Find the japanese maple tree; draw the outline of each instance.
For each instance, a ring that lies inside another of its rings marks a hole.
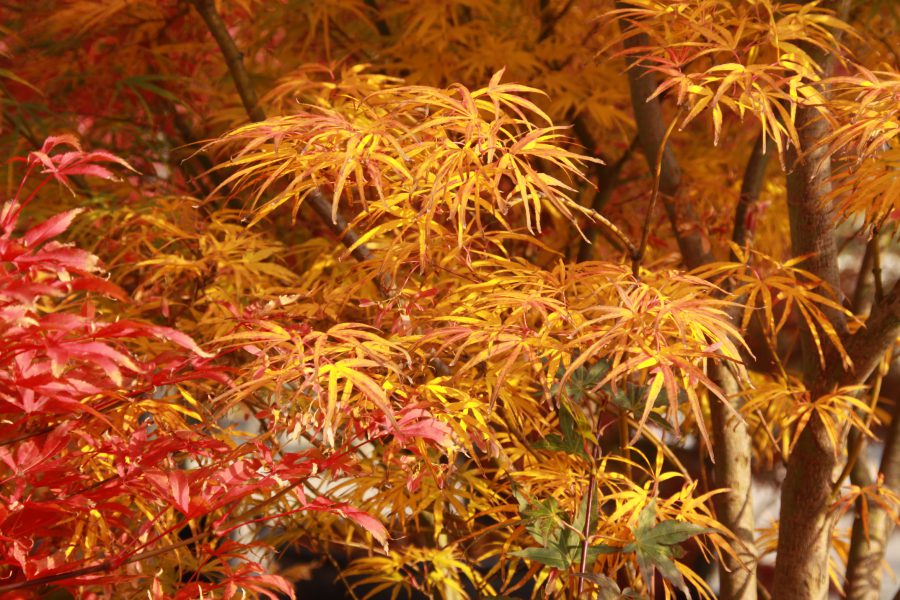
[[[900,445],[895,350],[900,328],[900,285],[895,281],[900,200],[900,12],[891,1],[663,0],[284,0],[36,0],[0,7],[0,145],[9,161],[0,222],[0,312],[0,597],[72,596],[179,598],[291,594],[299,571],[279,562],[279,551],[293,545],[342,567],[341,580],[357,597],[419,593],[432,597],[575,597],[823,600],[831,587],[854,599],[880,599],[886,545],[900,509]],[[766,485],[778,487],[780,518],[757,523],[752,500]],[[870,464],[867,444],[883,440],[881,464]]]

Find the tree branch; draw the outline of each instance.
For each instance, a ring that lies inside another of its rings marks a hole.
[[[882,563],[893,526],[891,519],[880,506],[870,503],[867,518],[861,510],[857,511],[853,526],[846,573],[846,591],[848,600],[879,600],[882,581]],[[890,293],[874,305],[865,326],[847,340],[845,346],[854,362],[854,370],[842,373],[840,384],[849,385],[864,381],[895,342],[900,332],[900,281],[896,281]],[[900,492],[900,406],[895,406],[879,472],[884,476],[883,485],[896,493]],[[871,481],[859,481],[857,485],[871,485]]]
[[[266,120],[265,110],[259,105],[257,96],[243,62],[243,56],[237,47],[215,6],[214,0],[189,0],[206,23],[209,30],[216,41],[225,59],[234,83],[249,118],[255,122]],[[351,228],[346,220],[340,213],[333,215],[333,208],[331,203],[327,201],[319,189],[314,189],[309,198],[313,210],[346,247],[350,247],[359,240],[360,236]],[[358,245],[350,254],[359,261],[371,260],[373,253],[364,245]],[[376,283],[384,296],[389,293],[390,285],[380,278]]]
[[[215,7],[215,0],[189,0],[195,7],[203,18],[225,57],[234,83],[241,98],[248,116],[254,122],[265,120],[266,116],[264,110],[259,106],[257,97],[243,63],[242,56]],[[361,238],[339,212],[335,213],[332,205],[317,187],[308,197],[310,205],[323,222],[348,249]],[[383,297],[390,297],[393,292],[393,284],[388,274],[375,279],[375,283]],[[351,250],[351,254],[357,261],[367,261],[373,258],[372,252],[363,243]],[[438,358],[432,358],[429,362],[438,374],[445,375],[451,372],[449,367]],[[615,233],[622,235],[614,225],[600,215],[598,215],[611,229]]]
[[[350,248],[360,240],[359,234],[349,225],[343,215],[338,212],[333,219],[333,205],[319,189],[315,188],[308,196],[308,200],[313,209],[323,222],[330,224],[330,228],[336,233],[339,232],[339,239],[345,247]],[[359,262],[370,261],[373,257],[373,252],[364,244],[359,244],[351,251],[351,255]],[[391,295],[391,283],[388,277],[380,277],[374,280],[382,295],[386,297]]]
[[[639,270],[645,254],[648,241],[650,228],[659,196],[658,191],[654,191],[643,224],[641,236],[637,251],[632,257],[632,273],[635,278],[639,278]]]
[[[596,168],[598,193],[592,198],[591,209],[600,214],[611,197],[613,193],[620,183],[619,176],[623,167],[631,157],[638,144],[638,137],[636,134],[629,145],[619,158],[612,165],[598,164]],[[578,261],[588,261],[593,255],[593,246],[597,241],[601,231],[592,224],[585,233],[586,238],[581,241],[578,254]],[[580,133],[579,140],[585,145]]]
[[[766,171],[774,144],[766,143],[765,134],[760,134],[756,142],[744,172],[739,199],[735,211],[732,240],[736,245],[743,246],[747,240],[747,215],[751,207],[757,202],[762,189]]]
[[[251,120],[256,122],[265,120],[266,116],[259,104],[258,98],[250,80],[249,75],[243,63],[243,53],[239,50],[215,6],[214,0],[189,0],[206,23],[208,28],[218,45],[224,57],[231,76],[247,114]]]
[[[391,35],[390,29],[385,20],[380,15],[380,9],[377,4],[376,0],[365,0],[365,3],[375,14],[373,21],[379,33],[383,37],[387,37]]]
[[[870,286],[868,284],[868,277],[871,273],[873,260],[873,254],[874,246],[877,242],[877,237],[873,235],[866,245],[863,257],[861,262],[859,268],[851,302],[851,311],[857,315],[863,312],[868,306],[866,295]]]
[[[697,221],[692,205],[676,202],[682,179],[682,172],[671,146],[665,143],[667,132],[662,113],[659,97],[650,99],[657,86],[656,81],[651,72],[631,53],[625,57],[633,110],[637,126],[639,143],[649,167],[658,177],[658,189],[683,258],[689,268],[694,268],[711,261],[712,257],[703,250],[703,241],[698,231],[682,231],[682,223],[693,223]],[[649,45],[647,34],[640,33],[626,38],[625,49],[635,49]],[[617,6],[622,6],[621,2],[617,2]]]
[[[888,294],[879,302],[874,305],[864,326],[845,339],[844,346],[853,363],[853,368],[846,371],[836,369],[831,371],[830,382],[840,385],[856,385],[865,381],[877,365],[883,356],[891,347],[900,333],[900,280],[898,280]]]
[[[884,293],[883,289],[882,276],[878,231],[877,227],[873,233],[872,258],[872,270],[874,287],[875,301],[880,303],[883,299]]]
[[[880,504],[872,502],[869,506],[867,523],[859,511],[854,521],[848,558],[846,596],[848,600],[879,600],[882,581],[882,565],[887,547],[894,525],[893,520]],[[883,453],[880,469],[883,479],[883,486],[895,493],[900,493],[900,405],[894,407],[891,424]]]
[[[773,595],[776,599],[821,600],[827,596],[829,584],[828,571],[830,543],[834,520],[831,509],[833,478],[839,466],[839,451],[819,415],[815,413],[804,427],[789,458],[781,493],[780,520]],[[820,141],[829,133],[829,125],[815,106],[801,106],[796,110],[795,125],[799,135],[800,148],[792,146],[787,150],[786,163],[791,170],[787,178],[787,195],[793,256],[809,256],[801,264],[839,294],[840,288],[833,215],[828,198],[831,192],[831,161],[829,151]],[[806,328],[801,334],[803,374],[811,399],[832,392],[836,383],[852,379],[860,383],[867,378],[876,362],[874,358],[863,356],[872,349],[867,347],[858,357],[868,363],[852,373],[843,371],[831,352],[832,361],[820,364],[816,341]],[[835,54],[806,42],[799,43],[820,68],[822,78],[827,78],[833,70]],[[843,338],[846,334],[846,320],[841,310],[829,309],[824,312],[831,325]],[[831,0],[821,4],[844,17],[849,9],[849,0]]]
[[[0,586],[0,593],[8,592],[23,589],[38,587],[85,576],[106,572],[125,565],[146,560],[191,544],[209,535],[211,531],[204,531],[193,536],[168,545],[163,547],[137,554],[125,559],[106,559],[98,564],[63,573],[59,573],[29,580],[25,580]]]
[[[548,38],[553,32],[557,24],[568,12],[574,4],[574,0],[569,0],[558,12],[553,15],[547,14],[546,6],[542,11],[543,13],[542,23],[540,32],[537,39],[538,44]]]

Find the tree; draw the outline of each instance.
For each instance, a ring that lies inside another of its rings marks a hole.
[[[888,282],[899,216],[900,15],[892,2],[733,0],[428,0],[406,1],[37,0],[3,7],[0,77],[3,152],[11,159],[1,225],[3,366],[0,372],[0,596],[178,597],[292,594],[290,570],[280,570],[270,548],[299,544],[331,561],[350,560],[341,577],[362,597],[415,590],[441,598],[519,596],[673,597],[678,590],[703,598],[823,600],[832,584],[854,599],[879,598],[885,546],[899,513],[900,441],[895,405],[883,401],[900,327],[900,284]],[[755,524],[752,503],[756,480],[784,468],[779,521]],[[875,471],[863,451],[871,438],[884,439],[883,459]],[[774,579],[764,578],[758,557],[776,550]],[[702,571],[716,564],[720,583],[714,592]],[[844,513],[855,519],[849,536],[834,524]]]

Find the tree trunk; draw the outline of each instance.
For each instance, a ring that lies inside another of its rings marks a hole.
[[[839,462],[838,452],[827,436],[822,422],[815,414],[807,424],[789,458],[781,493],[780,519],[773,594],[774,600],[825,600],[829,589],[828,556],[834,520],[830,508],[834,474]],[[791,147],[786,156],[788,201],[793,256],[810,255],[801,266],[821,279],[836,293],[840,293],[833,213],[827,203],[830,191],[831,163],[827,148],[818,145],[828,131],[828,125],[815,108],[808,106],[797,109],[795,123],[800,139],[800,148]],[[830,391],[835,380],[825,376],[826,369],[831,373],[841,370],[841,365],[830,352],[828,357],[836,363],[823,366],[814,340],[807,329],[801,337],[803,376],[812,400]],[[805,45],[811,57],[822,67],[823,77],[830,76],[833,59],[821,49]],[[843,315],[836,310],[827,310],[826,315],[841,337],[847,331]],[[849,6],[848,0],[839,0],[830,4],[843,14]]]
[[[813,416],[804,429],[788,461],[786,477],[782,485],[780,519],[773,594],[774,600],[825,600],[828,589],[828,554],[830,547],[830,537],[834,522],[830,509],[833,473],[838,461],[821,421],[817,416]]]
[[[879,504],[869,502],[868,522],[864,523],[859,511],[853,525],[847,569],[847,600],[879,600],[882,581],[882,563],[894,524],[887,512]],[[884,475],[884,486],[896,493],[900,493],[900,411],[895,406],[879,472]]]
[[[754,536],[755,520],[754,516],[751,489],[752,484],[751,471],[752,441],[747,423],[734,410],[727,407],[721,402],[712,401],[710,405],[716,461],[714,466],[715,486],[730,489],[727,493],[716,496],[716,514],[718,519],[734,533],[738,541],[735,547],[736,557],[725,555],[720,566],[719,600],[746,600],[755,599],[757,595],[756,568],[758,557]],[[716,365],[713,375],[728,396],[732,397],[739,392],[737,380],[725,365]]]

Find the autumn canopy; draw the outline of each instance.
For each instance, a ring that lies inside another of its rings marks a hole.
[[[893,358],[900,329],[900,4],[886,0],[31,0],[0,3],[0,448],[0,599],[316,597],[308,580],[323,580],[351,598],[527,598],[825,600],[830,592],[870,600],[894,593],[883,565],[900,506],[900,366]]]

